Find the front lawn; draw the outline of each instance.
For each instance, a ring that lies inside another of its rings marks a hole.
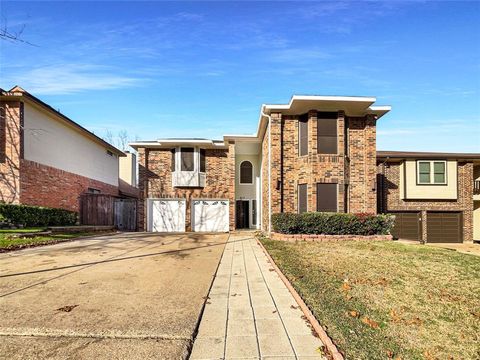
[[[0,230],[0,252],[10,251],[28,247],[47,245],[70,240],[81,237],[92,235],[102,235],[101,231],[93,233],[92,232],[68,233],[58,233],[46,235],[41,235],[33,237],[22,237],[22,234],[38,232],[44,230],[40,228],[27,228],[29,229],[7,230]]]
[[[393,242],[330,242],[322,243],[304,242],[290,243],[262,238],[262,242],[283,272],[292,283],[339,349],[347,359],[480,359],[480,257],[417,245],[410,245]]]

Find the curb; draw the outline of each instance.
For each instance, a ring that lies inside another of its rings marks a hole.
[[[273,267],[285,285],[292,295],[299,306],[312,327],[318,335],[320,339],[327,349],[331,355],[333,360],[344,360],[343,356],[338,350],[336,346],[317,320],[303,300],[297,292],[290,282],[281,271],[258,238],[256,240],[259,245],[262,249],[265,254]]]

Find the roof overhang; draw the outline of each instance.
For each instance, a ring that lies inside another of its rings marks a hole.
[[[160,139],[152,141],[140,141],[129,143],[129,146],[137,150],[139,148],[171,148],[179,146],[197,146],[208,149],[223,149],[228,147],[228,144],[221,140],[200,139],[186,138],[181,139]]]
[[[26,102],[36,107],[36,108],[46,112],[62,123],[76,130],[91,140],[99,144],[100,144],[113,153],[121,157],[126,156],[124,152],[99,137],[65,115],[56,110],[38,98],[34,96],[19,86],[16,86],[7,91],[0,88],[0,99],[6,101],[17,101]]]
[[[443,160],[447,159],[454,160],[467,160],[476,162],[480,161],[480,153],[451,153],[429,152],[421,152],[399,151],[377,151],[377,160],[388,161],[399,161],[407,159],[414,159],[437,160],[435,159]]]

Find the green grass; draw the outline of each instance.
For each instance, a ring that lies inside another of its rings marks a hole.
[[[306,242],[290,243],[265,239],[262,242],[283,272],[287,276],[329,335],[348,359],[480,359],[480,257],[417,245],[410,245],[393,242],[338,242],[316,243]]]
[[[52,244],[77,238],[92,235],[102,235],[102,232],[96,232],[64,233],[41,236],[38,236],[31,238],[13,237],[14,233],[12,232],[0,232],[0,251],[8,251],[15,250],[27,247],[46,245]],[[21,232],[16,231],[17,234],[21,234]],[[23,231],[23,233],[29,232],[31,231]]]
[[[45,229],[46,228],[36,227],[30,227],[32,228],[13,229],[0,229],[0,234],[4,234],[21,233],[28,233],[44,231]]]

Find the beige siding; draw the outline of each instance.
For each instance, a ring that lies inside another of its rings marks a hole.
[[[400,197],[403,199],[423,199],[434,200],[438,199],[445,200],[453,200],[457,199],[457,161],[447,161],[447,185],[418,185],[417,183],[416,160],[408,160],[400,165]]]
[[[480,201],[474,201],[473,221],[473,239],[479,241],[480,241]]]
[[[132,153],[127,152],[125,157],[121,157],[119,160],[119,175],[120,179],[124,181],[128,184],[132,186],[136,186],[136,155]]]
[[[26,103],[24,111],[24,142],[25,146],[24,155],[25,159],[100,181],[111,185],[118,186],[118,157],[114,155],[109,155],[106,148],[86,137],[80,132],[33,106]]]

